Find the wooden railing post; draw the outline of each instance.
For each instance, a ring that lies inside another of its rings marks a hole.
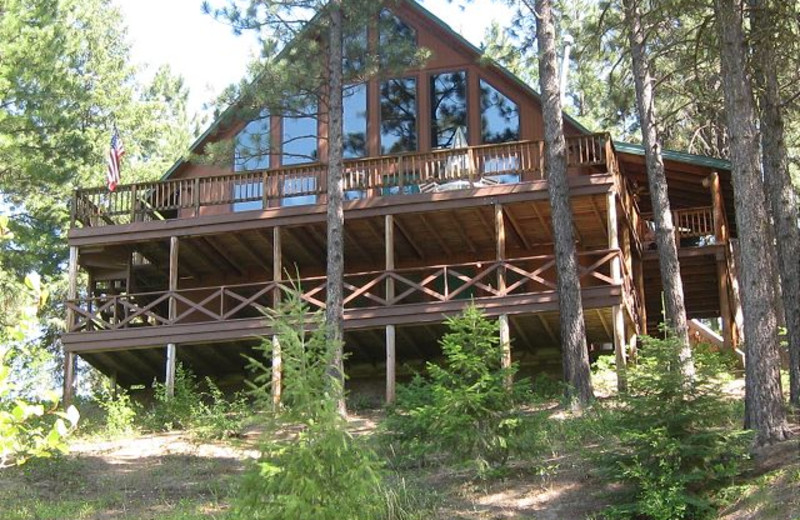
[[[194,215],[195,217],[199,216],[200,206],[200,178],[196,177],[194,180],[193,190],[193,199]]]
[[[136,218],[137,208],[136,209],[137,201],[137,184],[134,183],[130,189],[130,223],[136,222]]]

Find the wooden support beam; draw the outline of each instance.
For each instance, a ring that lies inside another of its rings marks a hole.
[[[425,254],[411,235],[402,224],[399,220],[395,220],[394,224],[402,236],[414,251],[417,257],[421,260],[425,260]]]
[[[66,351],[64,357],[64,385],[62,398],[63,406],[66,410],[71,405],[74,397],[75,369],[75,353]]]
[[[179,238],[173,235],[170,239],[169,274],[169,291],[174,294],[178,290],[179,248]],[[174,393],[176,362],[176,345],[173,343],[168,343],[166,349],[166,362],[165,381],[167,392],[167,396],[170,398],[174,397]],[[177,299],[172,295],[169,300],[169,318],[171,324],[177,318]]]
[[[230,235],[237,244],[239,244],[247,257],[248,257],[250,261],[256,265],[260,265],[263,264],[263,260],[258,252],[241,236],[238,234],[234,233]]]
[[[217,261],[236,273],[238,276],[242,276],[244,273],[229,257],[216,246],[213,243],[208,237],[201,237],[198,242],[206,245],[213,254],[212,256],[216,257]]]
[[[718,292],[721,319],[722,323],[722,334],[725,348],[730,349],[734,349],[733,314],[731,311],[730,298],[730,288],[729,288],[727,272],[728,267],[723,254],[722,259],[717,259],[717,270]]]
[[[627,390],[626,371],[626,348],[625,325],[622,305],[613,305],[612,310],[612,317],[613,339],[615,354],[616,368],[618,380],[618,390],[623,391]],[[620,249],[618,227],[618,222],[616,200],[616,193],[612,190],[607,193],[607,225],[608,249]],[[621,258],[617,256],[610,261],[610,274],[615,284],[623,285],[621,270]]]
[[[475,207],[471,209],[477,214],[479,220],[484,228],[488,234],[493,235],[494,233],[494,226],[486,217],[483,212],[482,207]]]
[[[558,338],[554,332],[552,328],[542,313],[536,314],[536,315],[546,332],[549,338],[550,338],[554,345],[558,346],[559,344]]]
[[[272,341],[272,396],[274,409],[277,411],[281,405],[282,385],[282,355],[279,337],[273,334]],[[272,246],[273,244],[273,278],[276,282],[283,279],[282,246],[281,228],[277,226],[273,228]],[[273,292],[273,308],[276,308],[280,303],[280,291],[277,290]]]
[[[599,209],[596,204],[595,196],[593,195],[589,197],[593,212],[596,217],[601,223],[603,227],[604,233],[608,234],[609,230],[608,229],[608,225],[605,218],[604,219]]]
[[[604,330],[607,336],[608,336],[613,340],[613,334],[608,324],[605,319],[605,318],[601,309],[594,309]]]
[[[68,287],[67,300],[75,300],[77,296],[78,257],[79,254],[78,247],[72,245],[69,249],[68,280]],[[66,330],[69,332],[74,328],[75,320],[74,312],[68,307],[66,317]]]
[[[295,229],[289,228],[284,228],[284,235],[292,239],[294,245],[299,249],[300,249],[310,262],[309,263],[314,264],[321,261],[324,265],[327,256],[327,252],[315,244],[310,244],[307,240],[299,239],[296,234]]]
[[[496,256],[496,261],[504,261],[506,258],[506,239],[505,224],[503,208],[502,204],[495,204],[494,209]],[[501,367],[505,368],[510,368],[512,362],[511,347],[510,330],[508,314],[502,314],[498,317],[499,323],[499,328],[500,344],[502,351]],[[497,280],[498,290],[503,294],[506,289],[505,268],[499,268],[497,275]],[[513,378],[509,375],[504,383],[509,390],[513,383]]]
[[[358,255],[363,258],[370,258],[371,255],[366,250],[361,244],[361,242],[354,237],[351,230],[345,225],[344,230],[344,236],[347,243],[358,250]]]
[[[449,246],[448,247],[441,234],[435,227],[431,225],[430,221],[426,218],[425,214],[420,213],[418,216],[422,222],[427,231],[436,239],[438,244],[448,257],[453,255],[453,253]]]
[[[395,402],[396,396],[396,337],[394,324],[388,324],[385,329],[386,361],[386,402],[391,404]],[[386,215],[384,224],[385,262],[385,271],[392,272],[395,268],[394,230],[395,224],[393,215]],[[395,291],[394,280],[391,278],[387,278],[385,288],[386,294],[386,298],[389,302],[395,297]]]
[[[504,208],[504,212],[506,217],[511,225],[511,227],[517,239],[522,246],[525,250],[531,249],[531,245],[525,236],[523,232],[522,227],[517,220],[510,211],[506,208]]]
[[[462,224],[457,215],[454,215],[453,220],[454,226],[456,230],[462,239],[466,244],[471,253],[476,253],[477,249],[474,243],[467,232],[464,229]]]
[[[532,203],[531,206],[542,228],[548,236],[550,241],[554,240],[553,239],[553,235],[552,231],[550,227],[550,223],[543,217],[536,203]]]
[[[168,398],[174,398],[176,363],[176,345],[173,343],[168,343],[166,349],[166,357],[165,380]]]

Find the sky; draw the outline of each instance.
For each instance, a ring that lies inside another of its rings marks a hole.
[[[201,112],[203,104],[212,101],[227,85],[237,82],[244,76],[247,63],[259,54],[254,36],[234,36],[229,27],[201,12],[201,0],[115,0],[127,26],[133,61],[141,67],[142,78],[149,78],[161,64],[169,64],[174,72],[182,75],[190,90],[189,111]],[[510,18],[510,9],[499,2],[488,0],[474,0],[462,10],[456,2],[444,0],[424,0],[423,5],[477,46],[481,43],[485,29],[495,20],[503,23]],[[225,0],[211,0],[212,5],[221,5]]]

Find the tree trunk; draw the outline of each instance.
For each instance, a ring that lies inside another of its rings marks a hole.
[[[756,81],[759,89],[762,156],[767,197],[769,201],[775,228],[781,283],[781,291],[787,326],[790,360],[790,403],[800,407],[800,262],[800,239],[797,226],[798,218],[796,195],[789,176],[787,147],[785,142],[783,117],[780,109],[781,103],[773,35],[774,22],[777,18],[774,3],[767,0],[750,0],[751,14],[753,60]]]
[[[730,140],[730,153],[735,194],[736,221],[740,240],[742,295],[746,352],[746,405],[751,428],[756,431],[756,447],[786,439],[788,433],[780,381],[777,320],[773,303],[772,268],[770,257],[773,253],[771,244],[765,243],[765,238],[770,236],[769,223],[764,190],[760,174],[760,164],[752,89],[745,70],[745,47],[740,0],[714,0],[720,39],[723,87]]]
[[[588,404],[593,397],[586,341],[585,327],[574,237],[566,169],[565,140],[563,130],[563,121],[556,61],[555,40],[555,31],[550,0],[536,0],[537,36],[539,51],[539,68],[545,136],[546,168],[555,246],[563,365],[565,380],[567,384],[566,397],[573,407],[579,408]]]
[[[693,378],[695,372],[690,345],[681,274],[666,180],[664,164],[661,148],[661,141],[654,101],[653,84],[645,51],[645,42],[638,0],[623,0],[630,44],[638,110],[646,159],[648,181],[655,224],[656,245],[658,251],[666,314],[666,325],[670,331],[681,343],[680,359],[682,364],[682,372],[687,379]]]
[[[329,134],[327,204],[327,288],[325,323],[329,341],[337,343],[336,354],[331,367],[331,373],[338,381],[339,385],[335,393],[339,410],[342,415],[347,414],[344,393],[343,342],[343,286],[344,252],[343,234],[344,226],[342,170],[343,146],[343,77],[342,64],[343,40],[343,18],[341,0],[332,0],[328,6],[330,19],[329,36],[328,132]]]

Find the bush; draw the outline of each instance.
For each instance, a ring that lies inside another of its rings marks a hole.
[[[428,456],[442,454],[451,460],[468,461],[474,465],[480,475],[505,465],[509,454],[509,440],[519,425],[519,419],[514,410],[514,405],[522,399],[527,383],[519,382],[506,389],[505,382],[516,373],[516,365],[505,369],[501,367],[502,350],[500,345],[497,323],[486,319],[476,307],[470,306],[459,316],[447,320],[449,331],[440,341],[446,362],[441,366],[431,363],[427,365],[428,377],[416,376],[409,385],[400,385],[396,405],[390,412],[385,425],[390,437],[397,445],[394,451],[403,457],[423,462]]]
[[[239,432],[245,419],[249,413],[246,397],[239,393],[233,395],[229,400],[214,382],[206,376],[205,381],[208,391],[202,394],[202,398],[196,409],[193,424],[195,433],[202,438],[213,439],[221,439],[234,436]]]
[[[307,308],[295,293],[279,306],[271,324],[280,340],[283,365],[283,406],[268,423],[261,445],[261,457],[248,471],[241,485],[232,513],[233,518],[256,520],[296,518],[313,518],[317,520],[403,518],[409,517],[404,508],[397,508],[397,495],[384,487],[383,470],[375,454],[347,431],[345,419],[338,413],[335,397],[340,393],[339,380],[328,373],[337,346],[328,341],[319,315],[315,316],[310,333],[305,330]],[[251,358],[249,365],[252,376],[249,386],[256,401],[270,408],[271,370],[266,362]],[[261,348],[267,360],[271,358],[272,340],[266,340]]]
[[[137,414],[137,410],[128,394],[123,390],[119,390],[116,397],[111,396],[97,401],[99,406],[105,413],[105,420],[104,431],[106,435],[113,436],[127,435],[133,433],[135,429],[135,421]]]
[[[195,418],[202,413],[201,404],[201,396],[195,376],[189,369],[183,367],[182,363],[177,363],[175,372],[173,396],[169,395],[166,383],[154,381],[153,386],[155,402],[148,414],[146,421],[149,427],[158,431],[166,431],[176,429],[186,429],[196,423]]]
[[[662,340],[645,338],[640,354],[640,364],[629,369],[629,394],[623,397],[619,443],[605,461],[614,481],[620,478],[631,486],[630,501],[606,511],[609,517],[646,518],[657,520],[696,519],[710,517],[714,510],[708,493],[737,474],[739,462],[746,457],[747,436],[734,422],[730,407],[718,390],[718,378],[724,365],[713,353],[705,352],[695,357],[696,380],[686,381],[680,372],[679,343],[673,338]]]

